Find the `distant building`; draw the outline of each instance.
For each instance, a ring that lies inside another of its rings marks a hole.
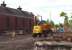
[[[0,7],[0,32],[8,31],[12,31],[23,30],[23,31],[28,33],[29,31],[29,34],[32,30],[32,27],[34,23],[34,14],[32,12],[22,11],[22,8],[20,7],[16,9],[10,8],[5,6],[7,5],[3,2]]]

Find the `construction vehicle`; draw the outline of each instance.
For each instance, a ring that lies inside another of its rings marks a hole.
[[[47,37],[47,34],[52,32],[51,27],[51,25],[46,23],[40,23],[36,25],[34,25],[33,30],[33,34],[32,32],[33,37],[37,37],[37,36],[41,37],[43,35],[45,37]]]
[[[33,37],[37,37],[39,34],[39,37],[42,33],[42,29],[40,25],[36,25],[33,27],[33,31],[32,35]]]
[[[38,37],[39,35],[39,38],[43,36],[45,37],[49,37],[47,38],[51,37],[50,40],[61,41],[68,41],[72,42],[72,32],[62,32],[65,30],[63,30],[60,32],[53,32],[52,30],[53,26],[51,24],[47,23],[43,22],[45,23],[37,23],[37,25],[34,25],[33,30],[33,34],[32,32],[33,37]],[[62,29],[62,27],[64,26],[60,25]]]

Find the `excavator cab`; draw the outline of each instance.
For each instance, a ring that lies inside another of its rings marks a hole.
[[[36,25],[33,27],[33,31],[32,36],[35,37],[39,36],[40,38],[42,31],[42,29],[40,25]]]
[[[45,37],[49,36],[48,35],[48,34],[52,34],[51,25],[46,23],[40,23],[42,24],[39,23],[38,25],[34,25],[33,30],[32,36],[35,37],[39,36],[40,37],[43,35]]]

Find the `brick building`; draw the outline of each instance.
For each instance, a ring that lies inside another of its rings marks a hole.
[[[6,8],[6,4],[3,2],[0,7],[0,32],[10,31],[14,31],[23,30],[23,32],[27,32],[27,33],[32,31],[32,27],[34,22],[34,16],[32,12],[22,11],[22,8],[18,7],[20,8],[15,9],[7,7]]]

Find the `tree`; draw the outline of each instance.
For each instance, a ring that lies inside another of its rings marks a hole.
[[[61,12],[60,15],[61,16],[65,16],[68,15],[64,12]]]
[[[49,23],[49,19],[48,20],[47,18],[46,23]]]
[[[66,26],[69,26],[68,20],[68,16],[65,16],[64,23]]]
[[[69,25],[71,29],[72,27],[72,15],[70,20],[69,21]]]
[[[54,25],[57,31],[57,28],[59,28],[59,24],[56,24]]]
[[[72,29],[72,20],[69,20],[69,25]]]
[[[61,12],[60,15],[61,17],[65,17],[64,20],[64,25],[68,26],[68,17],[66,13],[65,12]]]
[[[51,19],[50,23],[52,27],[54,27],[54,23]]]
[[[55,27],[58,28],[59,26],[59,24],[55,24]]]

